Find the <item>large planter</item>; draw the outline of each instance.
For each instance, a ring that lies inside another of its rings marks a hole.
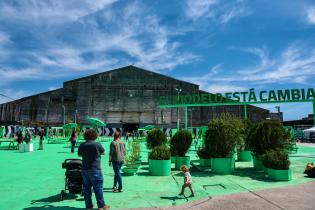
[[[177,156],[171,156],[171,163],[175,163],[176,161]]]
[[[149,173],[154,176],[167,176],[171,174],[171,160],[155,160],[149,159]]]
[[[285,170],[280,170],[272,169],[268,168],[268,177],[271,179],[278,181],[288,181],[292,180],[292,173],[291,169]]]
[[[244,162],[248,162],[252,161],[253,158],[252,157],[251,151],[244,150],[246,151],[241,151],[238,155],[238,160]]]
[[[33,143],[27,143],[29,144],[24,144],[24,151],[27,152],[33,152],[34,151],[34,147]]]
[[[253,156],[253,165],[255,169],[259,170],[263,170],[264,168],[264,167],[261,160],[257,158],[257,157],[253,155],[252,158]]]
[[[200,166],[209,167],[211,167],[211,159],[210,158],[208,159],[204,159],[200,158],[199,163],[200,161]]]
[[[133,176],[137,171],[139,169],[126,167],[122,169],[123,173],[123,175],[129,176]]]
[[[18,144],[19,146],[19,152],[25,152],[25,148],[24,144]]]
[[[185,156],[183,157],[177,156],[175,164],[175,169],[181,169],[179,168],[183,165],[186,165],[189,169],[190,167],[190,156]]]
[[[211,168],[213,173],[222,174],[231,174],[235,167],[235,159],[232,157],[228,157],[230,158],[212,158],[211,161]]]

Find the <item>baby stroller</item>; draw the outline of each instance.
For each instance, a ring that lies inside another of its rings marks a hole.
[[[82,161],[79,159],[66,159],[62,164],[62,168],[64,168],[66,169],[65,176],[65,189],[61,191],[60,195],[60,199],[63,200],[66,194],[67,189],[68,190],[70,194],[82,194],[83,190],[83,180],[81,172],[82,165]]]

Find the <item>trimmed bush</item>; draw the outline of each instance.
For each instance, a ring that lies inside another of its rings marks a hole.
[[[241,143],[239,149],[242,151],[246,151],[250,150],[249,138],[250,130],[252,129],[253,125],[253,124],[249,119],[245,119],[244,121],[243,119],[243,124],[244,126],[242,132],[243,130],[242,141],[239,143]]]
[[[275,150],[270,150],[265,153],[262,157],[262,161],[264,166],[267,168],[278,170],[288,170],[290,165],[290,163],[288,153],[286,150],[282,150],[279,149]]]
[[[157,146],[153,148],[151,153],[150,154],[149,159],[156,160],[169,160],[171,156],[170,149],[163,145],[161,146]]]
[[[199,158],[204,159],[210,159],[211,158],[211,154],[208,152],[207,152],[205,148],[202,148],[197,151],[197,156],[198,154]]]
[[[248,136],[248,141],[250,149],[251,149],[255,156],[257,156],[265,154],[265,152],[269,150],[282,149],[288,144],[289,138],[288,134],[279,121],[266,120],[268,121],[263,121],[257,124],[252,127]]]
[[[242,138],[242,133],[243,125],[240,119],[228,113],[224,113],[218,118],[211,121],[208,126],[208,130],[206,131],[205,142],[205,151],[209,152],[210,158],[223,158],[230,157],[233,153],[236,146],[241,142]]]
[[[171,139],[170,144],[172,155],[177,155],[181,157],[184,157],[188,150],[191,145],[192,141],[192,136],[190,132],[186,130],[179,130]]]
[[[157,146],[165,145],[167,141],[166,137],[162,131],[160,129],[156,128],[152,130],[148,133],[147,139],[146,137],[147,143],[147,147],[148,149],[152,149]]]

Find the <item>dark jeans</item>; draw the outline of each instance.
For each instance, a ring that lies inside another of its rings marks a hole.
[[[84,197],[86,209],[90,209],[93,207],[92,200],[92,193],[91,189],[93,185],[93,187],[97,202],[98,208],[102,208],[106,205],[105,204],[103,196],[103,178],[102,171],[100,170],[82,170],[83,182]]]
[[[120,171],[121,168],[123,164],[123,162],[113,161],[112,160],[113,169],[115,174],[114,177],[114,187],[116,187],[117,189],[117,184],[118,182],[118,189],[121,190],[122,188],[122,177]]]
[[[76,141],[71,141],[71,153],[74,153],[74,149],[76,144]]]

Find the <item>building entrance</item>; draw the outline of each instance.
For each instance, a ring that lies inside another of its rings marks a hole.
[[[133,131],[137,131],[137,130],[139,127],[139,123],[124,123],[123,126],[124,135],[126,132],[132,133]]]

